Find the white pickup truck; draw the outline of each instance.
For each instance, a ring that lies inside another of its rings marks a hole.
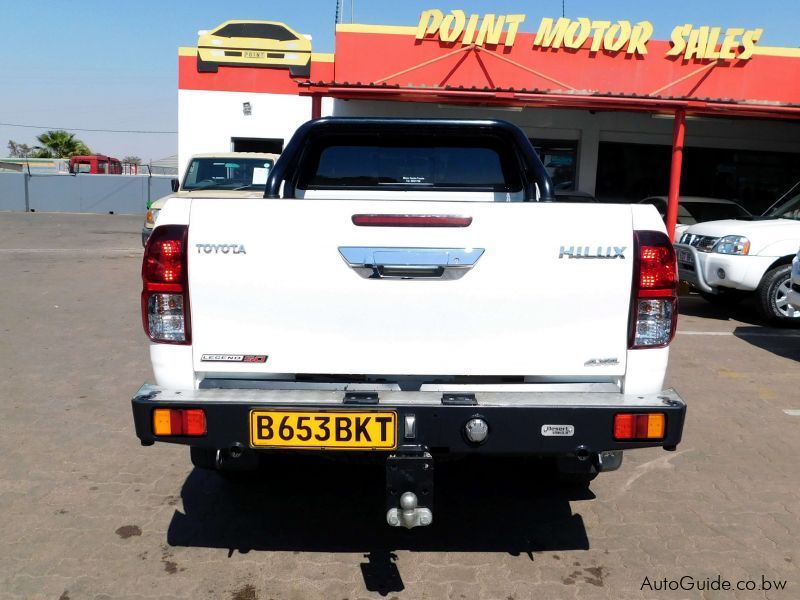
[[[763,216],[746,219],[729,219],[705,222],[690,226],[681,236],[676,248],[680,279],[689,283],[707,300],[713,303],[734,303],[750,295],[755,296],[757,310],[763,318],[776,323],[793,325],[800,322],[800,308],[791,295],[791,265],[800,241],[800,193],[796,193],[787,200],[782,199]]]
[[[659,446],[673,451],[681,438],[686,406],[675,391],[661,389],[676,323],[676,258],[660,216],[652,206],[555,203],[552,184],[528,139],[519,128],[501,121],[326,118],[307,123],[299,129],[271,171],[263,199],[172,198],[164,207],[144,252],[142,310],[156,384],[143,385],[132,400],[136,433],[143,445],[164,442],[188,445],[194,465],[224,472],[257,467],[261,455],[285,452],[326,452],[329,456],[368,455],[387,464],[387,522],[393,526],[429,525],[433,519],[434,464],[439,457],[524,455],[550,457],[565,480],[586,485],[598,472],[618,469],[624,450]]]

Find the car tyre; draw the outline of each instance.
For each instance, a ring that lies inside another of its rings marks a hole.
[[[759,313],[765,320],[781,324],[800,324],[800,308],[791,306],[788,301],[788,293],[790,286],[791,265],[784,264],[767,271],[763,277],[757,290],[758,301],[757,305]]]
[[[214,73],[218,72],[218,65],[215,63],[202,60],[198,54],[197,59],[197,71],[203,73]]]

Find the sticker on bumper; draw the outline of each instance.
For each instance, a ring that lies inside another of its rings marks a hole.
[[[541,435],[547,437],[569,437],[574,435],[575,429],[573,425],[561,424],[546,424],[541,427]]]
[[[201,354],[201,362],[231,362],[254,363],[266,363],[268,356],[266,355],[252,355],[230,354]]]

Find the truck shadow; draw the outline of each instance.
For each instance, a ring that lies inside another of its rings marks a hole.
[[[800,332],[796,329],[773,329],[758,327],[737,327],[733,332],[734,336],[752,345],[765,350],[782,357],[800,362]]]
[[[743,299],[739,302],[728,305],[713,304],[697,295],[680,296],[678,303],[679,315],[698,317],[717,320],[728,321],[733,320],[753,325],[765,325],[758,315],[754,301],[751,297]]]
[[[570,501],[595,498],[588,489],[559,486],[545,465],[522,459],[501,460],[475,459],[436,463],[434,525],[409,531],[389,527],[385,522],[384,465],[339,463],[321,458],[284,456],[245,480],[237,483],[226,482],[215,473],[194,469],[182,487],[183,513],[175,511],[166,536],[170,545],[226,549],[230,552],[271,551],[363,553],[367,562],[360,564],[366,589],[384,594],[404,588],[396,563],[395,550],[438,552],[500,552],[532,558],[535,552],[590,548],[582,516],[571,512]]]

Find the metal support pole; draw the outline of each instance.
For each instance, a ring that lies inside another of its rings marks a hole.
[[[321,96],[317,95],[313,95],[311,99],[312,101],[312,112],[311,119],[317,119],[321,118]]]
[[[24,194],[25,212],[30,212],[30,202],[29,181],[31,176],[29,168],[28,166],[28,170],[22,172],[23,176],[24,188]]]
[[[667,232],[672,240],[677,222],[678,207],[680,194],[680,185],[685,134],[686,115],[684,109],[679,109],[675,111],[673,133],[672,157],[667,212]]]

